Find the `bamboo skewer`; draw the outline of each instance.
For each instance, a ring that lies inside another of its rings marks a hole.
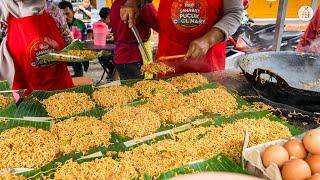
[[[158,58],[159,61],[169,60],[183,58],[185,57],[185,54],[181,54],[181,55],[165,56]]]

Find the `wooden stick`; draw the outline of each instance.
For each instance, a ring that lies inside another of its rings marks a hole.
[[[181,54],[181,55],[165,56],[158,58],[159,61],[168,60],[175,59],[184,58],[185,56],[185,54]]]

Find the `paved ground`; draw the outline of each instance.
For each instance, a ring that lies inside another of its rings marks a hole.
[[[83,75],[89,77],[93,79],[94,84],[98,83],[98,82],[101,78],[103,73],[103,69],[99,62],[97,61],[99,60],[93,60],[95,61],[91,61],[90,63],[88,72]],[[107,83],[106,74],[103,79],[99,85],[103,85],[103,84]],[[73,74],[73,71],[71,67],[68,67],[71,74]]]

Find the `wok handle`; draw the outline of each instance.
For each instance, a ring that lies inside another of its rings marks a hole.
[[[279,87],[286,88],[290,87],[288,83],[281,77],[273,72],[269,70],[258,68],[254,70],[253,75],[256,76],[256,82],[257,80],[261,81],[262,80],[261,76],[262,74],[266,74],[273,78],[277,81],[276,84],[275,82],[271,82],[267,80],[270,83],[274,83],[278,86]]]

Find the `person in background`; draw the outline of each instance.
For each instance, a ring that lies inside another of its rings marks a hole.
[[[140,71],[142,63],[142,57],[139,50],[139,45],[132,31],[128,26],[128,25],[121,21],[120,12],[121,7],[126,3],[126,0],[115,0],[112,6],[110,15],[112,30],[114,37],[114,42],[116,47],[114,54],[114,63],[119,74],[121,80],[132,79],[138,79],[143,77]],[[155,8],[152,3],[147,3],[145,7],[141,10],[139,15],[136,20],[136,26],[138,30],[143,41],[147,41],[150,37],[151,33],[151,28],[156,31],[158,31],[159,27],[157,19],[157,13]]]
[[[242,0],[160,0],[158,12],[160,30],[159,31],[159,36],[158,55],[159,59],[166,56],[184,55],[184,59],[179,59],[162,62],[168,65],[175,67],[176,74],[180,74],[192,72],[199,72],[203,73],[225,69],[226,53],[226,41],[230,35],[234,34],[241,24],[243,8],[243,4]],[[131,27],[137,23],[136,17],[139,15],[144,4],[150,0],[128,0],[121,8],[120,13],[121,19]]]
[[[103,55],[103,56],[98,58],[99,62],[107,69],[108,69],[110,73],[113,77],[108,77],[106,78],[113,79],[118,78],[118,75],[116,78],[115,71],[115,67],[113,63],[112,64],[113,57],[112,53],[111,55]],[[110,33],[111,29],[110,14],[110,8],[102,7],[99,13],[101,19],[99,20],[104,23],[108,26],[108,30]],[[109,32],[109,37],[107,37],[107,39],[110,38],[110,34]]]
[[[304,34],[301,38],[297,47],[296,51],[299,52],[313,53],[320,54],[320,8],[319,6],[316,12],[310,22]]]
[[[69,2],[67,1],[63,1],[59,3],[59,8],[64,11],[63,12],[67,22],[69,28],[73,33],[75,38],[81,40],[85,40],[85,39],[87,32],[85,24],[82,21],[75,18],[74,17],[73,5]],[[74,71],[74,73],[73,77],[82,77],[84,71],[87,72],[89,67],[89,62],[79,62],[75,63],[68,63],[68,65],[72,66]]]
[[[104,7],[103,9],[102,7],[99,13],[101,20],[99,21],[104,22],[107,26],[108,24],[108,29],[111,30],[111,26],[110,15],[110,10],[111,12],[110,8]]]
[[[27,89],[25,95],[29,94],[34,90],[53,90],[64,89],[73,87],[72,79],[68,71],[66,63],[60,62],[54,62],[46,63],[38,61],[38,57],[49,52],[62,50],[66,44],[72,43],[73,37],[69,30],[62,13],[60,9],[56,6],[43,0],[18,0],[12,1],[4,0],[0,0],[0,24],[7,24],[7,32],[6,36],[2,42],[0,48],[0,79],[8,81],[14,90]]]
[[[83,4],[79,6],[76,11],[76,17],[78,17],[82,20],[86,22],[90,21],[92,16],[92,13],[91,13],[94,9],[91,4],[91,0],[83,0],[82,3]]]

